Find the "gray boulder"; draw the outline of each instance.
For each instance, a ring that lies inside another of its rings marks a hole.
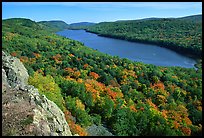
[[[86,128],[86,130],[90,136],[113,136],[113,134],[106,129],[108,128],[106,128],[101,125],[98,126],[94,124]]]

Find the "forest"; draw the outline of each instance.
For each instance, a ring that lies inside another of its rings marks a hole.
[[[175,51],[186,55],[195,58],[201,58],[202,54],[202,20],[201,21],[198,19],[202,19],[202,14],[201,16],[191,16],[183,18],[153,18],[138,20],[119,21],[113,22],[103,22],[87,27],[83,27],[88,31],[93,33],[97,33],[99,35],[116,38],[121,39],[138,42],[155,44],[160,46],[168,48]]]
[[[105,125],[112,134],[118,136],[195,136],[202,135],[202,68],[201,63],[197,65],[197,69],[192,68],[172,67],[164,67],[132,61],[128,59],[101,53],[85,46],[80,42],[56,35],[55,32],[56,28],[50,30],[51,27],[33,21],[29,19],[17,18],[13,19],[7,19],[2,21],[2,50],[20,59],[28,70],[29,76],[29,84],[34,86],[39,89],[40,94],[44,95],[49,99],[57,104],[64,113],[72,133],[76,133],[82,136],[88,135],[85,128],[94,124],[99,125]],[[186,48],[199,53],[202,49],[202,39],[201,26],[192,24],[187,25],[177,22],[166,20],[164,24],[160,24],[156,22],[152,25],[147,21],[145,25],[149,25],[156,28],[159,25],[171,30],[164,32],[159,28],[155,33],[160,33],[160,37],[166,42],[173,43],[179,43],[181,47]],[[120,22],[120,23],[102,23],[95,26],[90,30],[106,34],[108,29],[112,29],[112,34],[130,38],[136,37],[146,39],[145,34],[153,36],[153,30],[140,30],[138,34],[131,33],[125,34],[121,31],[116,31],[119,24],[125,29],[138,29],[140,27],[132,23]],[[175,31],[181,31],[174,26],[169,26],[168,22],[173,22],[177,27],[188,28],[193,31],[185,32],[185,28],[180,34],[172,35]],[[189,35],[189,39],[184,39],[184,33]],[[156,35],[151,40],[157,40]],[[132,24],[133,28],[128,25]],[[170,35],[172,39],[168,39]],[[194,47],[187,47],[190,45]]]

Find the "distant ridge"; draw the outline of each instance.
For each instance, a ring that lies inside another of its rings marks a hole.
[[[49,21],[43,21],[37,22],[44,26],[48,28],[48,29],[51,28],[53,29],[54,27],[56,31],[67,29],[84,29],[91,26],[98,24],[99,23],[87,22],[80,22],[68,24],[66,22],[59,20],[53,20]],[[142,21],[159,20],[171,20],[178,19],[187,21],[196,22],[202,22],[202,14],[197,14],[199,15],[194,15],[182,17],[176,18],[161,18],[153,17],[140,19],[132,20],[118,20],[114,22],[123,22]],[[106,23],[106,22],[99,22],[102,23]],[[107,23],[111,23],[112,22],[108,22]]]
[[[62,30],[67,29],[69,25],[65,22],[64,21],[56,20],[53,20],[49,21],[43,21],[37,22],[48,27],[49,28],[55,28],[57,30]]]
[[[154,20],[169,19],[179,19],[189,21],[202,22],[202,14],[198,14],[200,15],[194,15],[181,17],[175,18],[163,18],[153,17],[140,19],[132,20],[118,20],[114,22],[132,21],[139,21]]]
[[[95,25],[97,23],[87,22],[79,22],[77,23],[73,23],[68,25],[72,27],[84,26],[88,26]]]
[[[178,18],[176,19],[186,20],[198,22],[202,22],[202,14],[198,14],[200,15],[195,15],[187,16]]]

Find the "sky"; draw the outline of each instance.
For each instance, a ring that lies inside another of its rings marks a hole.
[[[2,2],[2,19],[15,18],[28,18],[37,22],[39,21],[62,20],[69,24],[79,22],[93,22],[97,23],[107,21],[128,20],[132,20],[145,18],[156,17],[166,18],[173,17],[180,17],[199,14],[202,14],[202,2]]]

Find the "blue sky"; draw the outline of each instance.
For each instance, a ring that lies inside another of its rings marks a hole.
[[[20,18],[18,17],[27,18],[36,21],[62,20],[69,24],[71,23],[88,21],[86,22],[96,22],[96,23],[105,21],[128,20],[140,19],[144,18],[155,17],[165,17],[163,18],[172,17],[180,17],[198,14],[202,14],[202,2],[2,2],[2,19],[13,18]]]

